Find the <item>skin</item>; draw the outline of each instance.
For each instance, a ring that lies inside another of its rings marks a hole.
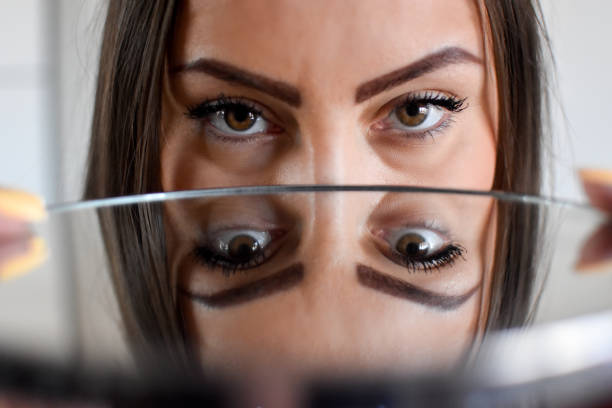
[[[46,258],[46,250],[43,241],[38,237],[32,235],[29,223],[41,221],[46,217],[43,203],[41,199],[25,192],[0,188],[0,281],[16,278],[26,273],[31,269],[40,265]]]
[[[169,56],[163,103],[162,184],[165,191],[225,186],[268,184],[377,184],[420,185],[487,190],[492,187],[495,165],[497,99],[477,3],[470,1],[389,1],[385,2],[343,1],[227,1],[221,2],[186,1],[179,14]],[[166,207],[169,263],[178,285],[187,328],[205,367],[242,370],[281,365],[300,370],[357,370],[430,369],[452,365],[471,344],[478,330],[481,306],[486,293],[494,220],[491,200],[371,193],[367,194],[328,194],[174,203]],[[276,228],[284,231],[282,248],[264,265],[228,276],[193,260],[193,245],[202,235],[232,223],[252,229]],[[408,271],[385,256],[385,233],[398,226],[424,225],[465,248],[464,259],[429,273]],[[274,126],[272,131],[244,141],[220,139],[209,121],[186,116],[187,108],[222,95],[247,99],[257,104]],[[404,95],[429,92],[466,100],[461,112],[442,111],[451,122],[419,137],[388,128],[389,118]],[[204,57],[290,85],[299,91],[300,106],[292,106],[267,93],[196,70],[184,69]],[[298,263],[304,272],[291,287],[226,307],[212,307],[195,300],[193,294],[207,296],[250,284]],[[449,47],[458,47],[472,56],[388,88],[365,100],[359,97],[360,86]],[[364,284],[358,272],[360,264],[422,289],[450,297],[474,292],[463,304],[450,310],[428,306]]]

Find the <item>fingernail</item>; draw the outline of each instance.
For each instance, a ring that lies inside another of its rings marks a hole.
[[[46,216],[46,212],[42,200],[37,196],[18,190],[0,189],[0,213],[8,217],[13,217],[24,221],[33,222],[43,220]]]
[[[612,170],[594,169],[582,169],[578,172],[582,181],[584,190],[593,206],[598,208],[605,212],[612,213]]]
[[[0,280],[4,281],[16,278],[41,265],[47,259],[47,248],[42,238],[38,237],[34,237],[30,239],[29,248],[26,252],[10,259],[4,262],[0,265]]]

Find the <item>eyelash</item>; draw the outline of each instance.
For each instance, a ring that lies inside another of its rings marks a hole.
[[[265,250],[258,254],[247,262],[240,263],[236,263],[228,260],[206,245],[199,245],[194,248],[192,253],[195,259],[201,263],[202,265],[211,269],[219,269],[227,278],[235,274],[239,271],[244,271],[261,265],[268,260],[271,256],[265,253]]]
[[[453,265],[460,256],[464,260],[465,249],[463,246],[456,244],[451,244],[432,256],[420,259],[412,259],[401,254],[395,251],[392,252],[391,256],[394,260],[407,268],[409,272],[414,273],[418,271],[421,272],[429,273],[436,269],[438,271],[442,268]]]
[[[210,115],[218,112],[235,108],[242,108],[248,110],[258,116],[262,116],[262,112],[252,103],[243,99],[235,97],[228,97],[222,94],[217,97],[218,98],[208,99],[195,105],[188,106],[187,109],[186,116],[192,119],[200,120],[206,118]]]
[[[209,99],[195,105],[188,106],[185,115],[191,119],[198,120],[202,120],[207,118],[213,114],[238,108],[247,110],[258,117],[265,118],[261,110],[253,103],[239,97],[230,97],[220,94],[217,98]],[[461,99],[438,92],[430,91],[423,93],[409,94],[399,103],[394,104],[391,113],[402,107],[412,104],[417,104],[423,106],[433,106],[444,109],[452,113],[457,113],[463,111],[467,106],[466,102],[467,98]],[[441,131],[448,127],[453,121],[453,117],[448,117],[444,121],[434,128],[425,130],[421,132],[407,131],[400,130],[405,137],[416,137],[422,139],[428,136],[433,137],[433,134]],[[245,137],[245,140],[251,138]],[[234,138],[232,141],[237,142]]]
[[[432,106],[444,109],[450,113],[455,114],[460,112],[467,108],[467,98],[459,98],[435,91],[427,91],[423,93],[408,94],[400,103],[396,103],[391,110],[389,115],[393,113],[398,109],[411,104],[417,104],[423,106]],[[449,116],[438,125],[433,128],[420,131],[395,130],[407,139],[416,138],[421,140],[427,137],[434,137],[434,134],[442,131],[450,126],[454,121],[453,116]]]
[[[411,103],[416,103],[424,105],[434,105],[455,113],[462,111],[467,107],[465,101],[466,103],[467,98],[459,99],[453,96],[446,95],[442,93],[432,91],[428,91],[423,94],[410,94],[399,104],[396,107],[404,106]]]
[[[410,273],[422,272],[429,273],[434,270],[438,271],[443,268],[452,266],[460,256],[464,260],[465,248],[458,244],[451,244],[431,256],[418,259],[412,257],[408,257],[392,249],[388,256],[391,260],[407,268]],[[259,266],[265,263],[272,255],[267,253],[265,246],[262,252],[258,254],[247,262],[237,263],[230,261],[212,249],[205,245],[197,245],[193,251],[193,255],[202,265],[211,269],[220,269],[224,276],[229,277],[240,271],[245,271]]]

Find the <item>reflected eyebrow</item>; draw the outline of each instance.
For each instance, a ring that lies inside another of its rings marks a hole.
[[[443,295],[420,288],[409,283],[378,271],[370,267],[358,263],[357,268],[358,281],[364,286],[396,297],[406,299],[429,307],[446,311],[453,310],[460,306],[473,296],[480,287],[480,283],[466,293],[458,296],[451,296]]]
[[[463,48],[457,47],[448,47],[426,56],[406,66],[366,82],[357,87],[355,98],[355,102],[360,103],[380,93],[434,71],[445,67],[449,65],[468,62],[482,64],[482,60],[478,57]]]
[[[295,286],[304,279],[304,269],[303,264],[297,263],[269,276],[253,282],[251,282],[239,287],[224,290],[210,295],[196,294],[184,289],[180,288],[179,291],[193,300],[208,307],[215,308],[221,308],[240,304],[273,294],[277,292],[288,290]]]
[[[190,62],[176,67],[170,70],[172,75],[187,72],[196,72],[203,73],[224,81],[249,87],[268,94],[296,108],[301,105],[301,96],[299,90],[295,87],[285,82],[271,79],[256,73],[250,72],[224,62],[208,58],[200,58]]]

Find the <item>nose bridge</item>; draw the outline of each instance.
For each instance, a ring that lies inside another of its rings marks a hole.
[[[350,112],[331,109],[313,115],[315,119],[304,128],[304,136],[308,149],[309,161],[311,165],[313,182],[317,184],[355,184],[359,182],[359,175],[367,164],[364,152],[365,143],[360,139],[358,127]]]
[[[320,367],[325,367],[331,364],[331,367],[352,366],[367,350],[367,342],[362,341],[365,328],[361,304],[367,304],[365,297],[370,294],[359,285],[356,274],[356,266],[362,250],[360,246],[360,219],[364,216],[355,209],[354,202],[347,194],[323,193],[316,202],[316,218],[312,229],[306,238],[303,256],[305,269],[305,274],[301,290],[302,302],[304,314],[303,325],[308,328],[303,331],[308,338],[309,348],[303,352],[313,364]]]
[[[304,305],[307,305],[309,319],[316,323],[315,327],[323,327],[325,335],[319,340],[327,343],[328,347],[340,346],[342,343],[335,340],[345,339],[348,332],[352,332],[351,327],[356,324],[355,309],[357,291],[356,266],[361,250],[360,237],[368,206],[358,198],[350,195],[354,193],[318,193],[313,201],[312,219],[303,237],[302,246],[302,256],[306,271],[303,286]]]

